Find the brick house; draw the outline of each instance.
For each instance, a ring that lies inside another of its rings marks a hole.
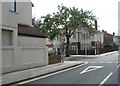
[[[107,32],[107,31],[102,30],[102,31],[104,34],[104,47],[109,47],[111,43],[112,45],[113,42],[113,35],[108,33]]]

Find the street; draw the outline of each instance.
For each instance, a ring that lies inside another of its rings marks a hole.
[[[88,64],[80,67],[75,68],[71,70],[64,72],[49,76],[50,77],[41,78],[38,80],[36,80],[25,84],[87,84],[85,85],[93,84],[97,86],[102,86],[102,85],[104,86],[104,84],[116,84],[120,83],[120,81],[118,77],[119,75],[120,77],[120,73],[118,74],[119,71],[117,70],[120,70],[120,64],[118,62],[118,53],[116,53],[114,54],[105,56],[94,58],[88,59],[84,59],[84,61],[88,61]],[[113,86],[115,85],[111,85]]]

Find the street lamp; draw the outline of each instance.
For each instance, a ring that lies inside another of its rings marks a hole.
[[[65,40],[64,33],[64,28],[59,28],[60,36],[61,48],[60,47],[61,51],[61,62],[64,63],[64,44]]]
[[[98,33],[97,26],[98,28],[97,21],[96,19],[95,21],[95,28],[97,31],[97,37],[96,48],[97,54],[99,54],[99,50],[98,47],[99,49],[98,42]]]
[[[78,56],[80,53],[80,38],[79,35],[80,37],[80,32],[78,30]]]

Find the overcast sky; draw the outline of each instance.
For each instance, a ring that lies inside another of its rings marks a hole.
[[[40,18],[40,17],[49,13],[52,13],[57,11],[57,6],[61,4],[62,4],[68,7],[72,7],[74,6],[80,9],[83,8],[85,10],[93,10],[93,12],[99,19],[98,18],[98,23],[99,27],[98,28],[99,30],[103,30],[103,29],[112,34],[114,32],[115,32],[117,36],[118,32],[118,1],[120,0],[30,0],[32,1],[34,5],[33,10],[33,14],[32,12],[33,17],[35,17]]]

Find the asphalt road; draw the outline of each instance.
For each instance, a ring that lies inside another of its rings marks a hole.
[[[57,74],[44,78],[34,81],[27,83],[28,84],[81,84],[81,86],[85,85],[89,85],[92,84],[90,85],[100,86],[104,86],[104,84],[114,84],[118,85],[119,82],[120,84],[120,78],[117,76],[120,76],[120,64],[118,62],[118,53],[110,55],[89,59],[84,59],[84,61],[88,61],[89,63],[86,65],[79,67],[73,69],[68,71]],[[110,85],[113,86],[115,85]]]

